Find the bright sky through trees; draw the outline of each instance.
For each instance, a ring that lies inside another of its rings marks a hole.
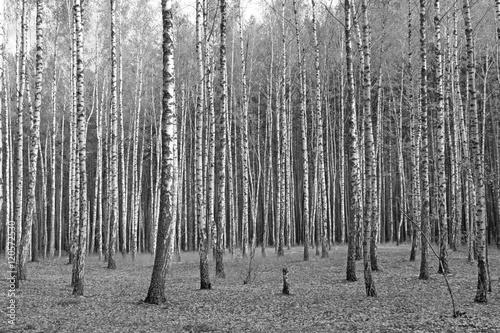
[[[244,20],[248,20],[252,15],[258,20],[260,20],[264,11],[263,8],[265,6],[267,7],[265,0],[242,0]],[[181,2],[181,11],[189,14],[194,22],[195,16],[195,6],[196,0],[186,0]]]

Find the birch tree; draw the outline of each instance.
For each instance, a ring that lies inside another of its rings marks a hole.
[[[77,152],[78,148],[77,137],[77,95],[76,91],[77,81],[76,77],[77,73],[76,55],[77,41],[76,43],[77,36],[74,10],[68,2],[68,15],[71,19],[72,24],[69,26],[72,32],[71,55],[71,73],[70,77],[72,105],[70,113],[70,127],[69,131],[70,137],[70,142],[69,146],[70,154],[70,189],[69,204],[71,217],[70,221],[71,225],[69,238],[71,243],[69,259],[69,263],[73,265],[72,274],[72,280],[71,285],[74,286],[77,277],[75,261],[78,245],[79,232],[80,196],[79,166]]]
[[[118,20],[118,43],[120,51],[118,57],[119,68],[118,87],[118,100],[119,102],[117,110],[118,125],[120,129],[118,139],[119,164],[118,171],[121,176],[120,182],[121,190],[121,207],[120,211],[121,233],[122,239],[121,248],[122,256],[125,256],[127,251],[127,233],[128,207],[128,200],[129,196],[128,187],[128,169],[125,156],[124,121],[123,98],[123,56],[122,31],[122,23],[120,10],[122,2],[118,2],[118,13],[119,11]]]
[[[139,147],[138,148],[141,109],[143,81],[142,72],[142,55],[140,53],[137,66],[138,88],[136,99],[137,103],[134,114],[134,124],[132,138],[133,136],[132,143],[132,192],[131,211],[132,209],[131,220],[130,245],[132,260],[135,260],[138,242],[138,233],[137,231],[139,223],[139,219],[140,185],[139,187],[140,179],[138,173],[138,165]],[[142,161],[139,161],[142,164]]]
[[[76,89],[78,128],[78,160],[80,176],[80,205],[79,238],[78,247],[74,264],[76,268],[75,271],[76,279],[73,288],[73,295],[84,295],[84,274],[87,239],[87,224],[88,220],[87,211],[87,171],[86,164],[87,160],[86,151],[86,114],[84,104],[84,76],[83,53],[83,37],[82,10],[80,0],[75,0],[74,5],[74,10],[76,34]]]
[[[317,34],[317,26],[315,1],[312,0],[312,15],[313,33],[315,48],[315,63],[316,85],[315,100],[316,98],[316,130],[317,160],[318,165],[317,170],[316,181],[319,182],[318,188],[319,192],[316,194],[319,198],[320,210],[318,216],[318,225],[321,229],[321,243],[322,245],[321,258],[328,258],[328,252],[327,248],[328,244],[327,223],[328,223],[327,208],[327,202],[328,204],[326,188],[325,165],[323,138],[323,120],[322,111],[321,82],[319,53],[319,46]]]
[[[60,163],[60,176],[59,207],[59,223],[58,246],[58,258],[61,258],[62,252],[62,238],[63,226],[62,228],[63,220],[62,208],[63,204],[63,197],[64,175],[64,137],[64,115],[61,122],[61,140]]]
[[[355,268],[355,250],[356,246],[355,241],[357,220],[361,218],[360,204],[361,196],[358,140],[356,108],[355,99],[355,92],[353,72],[352,45],[352,0],[345,0],[345,35],[347,79],[347,95],[346,114],[348,117],[349,139],[349,162],[351,171],[350,176],[351,196],[350,200],[351,216],[353,217],[349,222],[349,228],[347,266],[347,281],[353,282],[357,280]]]
[[[203,26],[203,10],[201,0],[196,1],[196,34],[197,36],[196,49],[198,65],[198,72],[199,76],[196,109],[196,140],[195,144],[196,172],[195,178],[196,215],[196,219],[199,231],[200,239],[199,249],[200,263],[200,283],[201,289],[211,289],[207,256],[208,250],[208,238],[206,224],[206,212],[203,185],[203,157],[202,152],[203,138],[202,134],[204,109],[204,77],[203,54],[202,46]]]
[[[440,261],[438,273],[449,274],[447,254],[448,230],[448,220],[446,194],[447,189],[446,186],[445,159],[445,125],[444,94],[443,65],[441,39],[441,21],[440,0],[435,0],[434,6],[435,10],[434,22],[435,30],[437,65],[436,69],[438,106],[437,115],[437,179],[439,226],[439,241],[440,249],[439,253]]]
[[[0,4],[0,218],[3,217],[4,207],[4,201],[9,201],[8,196],[4,197],[4,193],[8,193],[8,190],[4,191],[4,180],[3,173],[4,175],[3,158],[3,143],[4,139],[3,128],[4,103],[2,95],[6,95],[6,88],[4,85],[5,77],[4,68],[4,58],[5,40],[4,31],[5,9],[5,5],[2,1]],[[10,230],[6,230],[5,234],[7,238],[5,246],[5,253],[7,253],[9,249],[9,245],[8,242],[10,234]],[[9,216],[8,217],[9,212],[7,212],[7,220],[5,221],[10,221]],[[7,138],[10,137],[10,133],[7,133]],[[5,105],[5,111],[8,109]],[[4,168],[8,170],[8,167]],[[9,185],[7,183],[7,188]]]
[[[429,239],[429,212],[430,208],[429,197],[429,177],[428,154],[428,137],[427,114],[427,65],[426,14],[426,0],[420,0],[420,49],[421,65],[420,98],[420,109],[421,142],[422,146],[421,148],[422,188],[421,194],[422,200],[421,231],[425,237],[421,237],[421,262],[419,278],[425,280],[429,279],[428,254],[428,245],[425,238]]]
[[[208,210],[207,219],[208,225],[215,225],[215,175],[216,135],[215,137],[216,129],[216,122],[214,102],[214,91],[213,87],[214,71],[215,66],[212,48],[208,46],[210,45],[208,38],[205,38],[205,46],[206,56],[205,60],[207,60],[208,64],[205,71],[205,80],[208,99],[207,103],[208,105],[208,117],[209,121],[208,138],[208,158],[207,187],[207,200]],[[232,172],[230,171],[228,181],[230,185],[230,191],[231,193],[232,181]],[[225,134],[229,142],[227,147],[231,147],[230,140],[231,140],[230,135]],[[230,170],[233,166],[233,164],[229,163]],[[233,228],[232,220],[230,221],[231,228]]]
[[[108,170],[108,174],[110,179],[109,195],[111,206],[111,210],[108,214],[109,225],[110,235],[109,233],[108,254],[108,269],[116,269],[116,261],[115,257],[117,237],[119,217],[118,214],[118,165],[117,160],[118,156],[117,137],[117,80],[116,31],[116,0],[110,0],[111,20],[111,98],[110,121],[110,166]]]
[[[18,271],[18,279],[25,280],[27,275],[27,270],[26,263],[29,253],[29,248],[31,243],[33,222],[35,218],[35,189],[37,177],[37,165],[39,152],[40,134],[40,115],[42,100],[43,57],[43,31],[42,29],[44,5],[43,0],[37,0],[36,5],[37,10],[36,17],[36,69],[35,92],[35,107],[33,112],[30,116],[30,143],[28,173],[29,175],[28,182],[26,214],[23,224],[20,247]],[[37,250],[36,245],[34,245],[34,251]]]
[[[227,14],[227,9],[226,0],[221,0],[219,4],[221,16],[220,31],[220,85],[221,89],[220,94],[220,98],[221,102],[219,111],[220,113],[218,118],[219,154],[215,157],[218,161],[217,175],[218,177],[218,195],[217,210],[218,214],[217,219],[216,270],[216,277],[221,278],[225,278],[223,259],[223,232],[222,228],[226,219],[226,197],[225,193],[226,179],[226,173],[225,169],[226,163],[226,131],[227,121],[226,121],[228,105],[227,86],[227,71],[226,48],[226,36]]]
[[[346,206],[345,193],[345,176],[346,174],[345,167],[345,118],[346,114],[344,98],[344,82],[343,67],[340,70],[340,102],[339,100],[340,108],[340,116],[339,123],[340,121],[339,136],[339,169],[340,205],[340,232],[341,234],[340,241],[343,245],[345,243],[346,229],[346,217],[345,210]],[[340,60],[342,61],[344,57],[342,43],[342,34],[340,34],[340,49],[341,47],[340,56]]]
[[[476,198],[474,216],[476,222],[477,234],[476,238],[477,244],[478,277],[477,290],[474,302],[487,302],[487,275],[486,271],[485,214],[486,202],[485,202],[483,158],[480,146],[480,141],[478,127],[477,97],[475,83],[476,70],[475,63],[475,56],[473,42],[473,31],[470,10],[470,4],[469,0],[463,0],[463,12],[465,27],[467,58],[467,75],[469,98],[470,134],[471,158],[471,166],[473,166],[476,191]]]
[[[413,103],[413,85],[412,48],[411,44],[412,28],[412,15],[411,6],[408,6],[408,60],[409,80],[409,86],[410,86],[408,99],[410,104],[411,132],[410,142],[411,141],[412,181],[413,186],[412,201],[413,210],[412,214],[414,221],[412,233],[412,243],[409,261],[416,261],[416,254],[419,236],[417,225],[420,221],[421,211],[420,176],[420,139],[421,127],[418,115],[420,111],[420,101],[418,104],[417,110],[415,110]]]
[[[176,202],[176,187],[177,157],[175,153],[177,149],[175,85],[174,60],[174,46],[172,0],[162,0],[163,41],[162,45],[163,57],[163,86],[162,109],[162,150],[160,210],[156,251],[152,275],[150,284],[145,302],[151,304],[163,304],[166,300],[165,290],[166,276],[171,260],[175,240]]]
[[[243,15],[240,0],[238,14],[238,25],[240,45],[241,68],[242,82],[242,94],[241,133],[241,150],[242,172],[242,253],[243,257],[247,256],[248,250],[249,218],[248,214],[249,208],[249,159],[248,136],[248,100],[247,75],[245,54],[243,36]]]
[[[371,96],[371,33],[368,15],[367,0],[362,0],[361,5],[363,23],[362,28],[362,45],[364,62],[363,79],[364,103],[363,107],[364,119],[364,133],[365,159],[365,174],[366,178],[365,191],[364,219],[363,224],[363,251],[364,271],[365,287],[367,296],[376,296],[376,291],[374,282],[372,276],[370,252],[371,234],[372,227],[375,222],[373,211],[373,190],[376,185],[376,179],[374,176],[376,167],[374,162],[375,158],[375,152],[373,138]]]
[[[51,140],[51,172],[50,193],[51,193],[49,206],[50,210],[49,226],[48,227],[50,232],[48,249],[50,257],[54,257],[55,249],[55,228],[56,216],[55,218],[56,210],[56,149],[57,127],[56,117],[57,111],[57,102],[56,98],[57,94],[57,51],[58,29],[58,20],[56,23],[56,30],[55,35],[53,61],[54,61],[52,83],[52,117]]]
[[[306,110],[307,112],[306,80],[306,72],[302,60],[300,36],[299,30],[297,6],[297,1],[295,0],[293,2],[297,48],[298,65],[300,76],[300,100],[301,122],[302,155],[303,183],[302,192],[303,190],[303,213],[302,218],[304,234],[303,238],[304,246],[304,261],[309,261],[309,221],[310,217],[309,210],[310,203],[309,196],[309,164],[308,147],[307,124],[307,117]]]
[[[453,231],[452,244],[454,251],[461,242],[462,227],[462,200],[463,196],[461,171],[462,149],[460,127],[460,120],[461,108],[457,98],[459,89],[458,89],[455,78],[458,73],[458,48],[457,7],[456,2],[453,5],[453,17],[452,40],[450,55],[451,61],[449,70],[450,90],[451,119],[453,119],[453,132],[453,139],[452,137],[454,147],[451,154],[452,170],[451,185],[454,189],[452,189],[452,196],[454,193],[455,202],[453,214]]]
[[[26,43],[28,26],[27,23],[27,0],[23,0],[21,10],[21,32],[19,52],[19,62],[16,66],[16,83],[17,97],[16,101],[17,111],[17,137],[16,141],[17,145],[16,166],[17,171],[14,206],[14,219],[16,227],[16,267],[18,267],[16,282],[16,288],[19,288],[19,281],[21,277],[20,261],[21,239],[22,230],[23,202],[23,148],[24,142],[23,137],[24,133],[23,128],[24,98],[24,93],[26,81],[26,52],[27,48]]]
[[[265,249],[268,244],[269,234],[269,212],[272,211],[271,207],[273,202],[271,198],[274,198],[273,187],[273,180],[272,161],[273,157],[272,150],[273,126],[272,105],[273,85],[274,45],[272,37],[272,29],[270,29],[269,36],[271,40],[271,49],[269,69],[269,73],[267,78],[268,82],[266,110],[266,161],[268,168],[265,189],[264,215],[262,249],[262,256],[265,257],[266,255]]]
[[[282,0],[282,7],[281,14],[282,18],[281,22],[282,34],[282,73],[280,81],[281,96],[276,98],[281,102],[276,106],[277,112],[277,118],[276,122],[279,129],[278,134],[278,144],[277,163],[278,169],[277,173],[278,177],[277,214],[277,244],[277,256],[284,256],[284,237],[285,211],[285,197],[287,194],[285,191],[285,160],[284,143],[286,118],[285,109],[285,87],[286,65],[286,43],[285,20],[285,0]]]

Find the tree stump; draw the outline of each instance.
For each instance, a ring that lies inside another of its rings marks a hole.
[[[290,294],[289,289],[288,274],[288,270],[285,266],[283,269],[283,288],[282,293],[286,295],[288,295]]]

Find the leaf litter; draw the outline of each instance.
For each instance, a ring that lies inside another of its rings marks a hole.
[[[28,264],[28,278],[17,292],[16,326],[12,327],[3,321],[0,327],[1,332],[270,332],[500,332],[500,298],[499,267],[490,266],[493,292],[488,293],[488,304],[473,303],[477,281],[477,264],[467,262],[465,248],[449,254],[449,264],[451,273],[448,277],[461,316],[453,318],[449,295],[442,276],[437,274],[438,260],[430,257],[431,278],[426,281],[418,280],[420,261],[408,262],[409,247],[382,245],[377,252],[381,271],[373,272],[378,298],[365,297],[362,262],[356,262],[358,282],[345,282],[346,246],[336,246],[331,249],[329,258],[321,259],[317,256],[311,256],[308,262],[302,261],[302,247],[294,247],[282,257],[276,257],[272,248],[268,248],[266,259],[256,253],[252,265],[255,271],[255,279],[249,284],[243,284],[248,268],[249,258],[225,254],[226,279],[215,279],[215,261],[210,257],[212,290],[199,290],[199,266],[197,253],[183,253],[181,263],[172,263],[167,279],[166,291],[167,301],[160,306],[142,303],[148,291],[154,257],[145,254],[138,256],[133,263],[130,258],[118,258],[116,271],[107,270],[105,263],[92,256],[87,257],[85,276],[85,297],[72,297],[70,284],[71,268],[66,259],[52,259]],[[282,295],[282,267],[288,267],[291,295]],[[490,263],[498,263],[500,251],[490,248]],[[7,283],[4,278],[0,284],[0,295],[6,300]],[[3,302],[2,313],[8,303]]]

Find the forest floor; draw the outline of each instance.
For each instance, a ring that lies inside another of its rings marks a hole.
[[[467,262],[465,248],[449,254],[450,274],[448,278],[454,297],[457,310],[466,314],[453,318],[450,297],[442,275],[437,274],[438,259],[432,257],[430,262],[431,278],[426,281],[418,280],[420,260],[409,262],[409,245],[396,246],[381,245],[378,254],[381,271],[373,273],[378,297],[368,298],[365,294],[362,260],[356,264],[358,282],[346,283],[345,276],[347,246],[334,246],[329,252],[330,258],[320,259],[312,249],[309,262],[302,261],[302,246],[285,251],[285,257],[276,257],[273,248],[267,248],[267,258],[262,258],[258,248],[252,265],[255,270],[255,280],[250,284],[243,284],[250,259],[225,254],[225,279],[215,279],[215,262],[210,258],[212,290],[199,290],[199,266],[197,253],[182,253],[181,262],[172,264],[167,283],[167,302],[160,306],[143,304],[148,289],[152,270],[153,256],[139,255],[133,263],[130,258],[119,258],[116,271],[108,271],[105,264],[93,256],[88,257],[85,272],[85,297],[71,297],[71,266],[66,265],[68,258],[46,260],[29,264],[28,278],[16,293],[17,303],[16,326],[6,324],[6,301],[1,302],[2,319],[0,332],[500,332],[500,251],[490,247],[491,272],[493,292],[488,294],[488,304],[473,303],[477,280],[477,264]],[[282,269],[288,266],[291,296],[282,295]],[[3,277],[0,282],[0,298],[6,300],[8,283]],[[4,260],[0,268],[7,273],[7,267]]]

